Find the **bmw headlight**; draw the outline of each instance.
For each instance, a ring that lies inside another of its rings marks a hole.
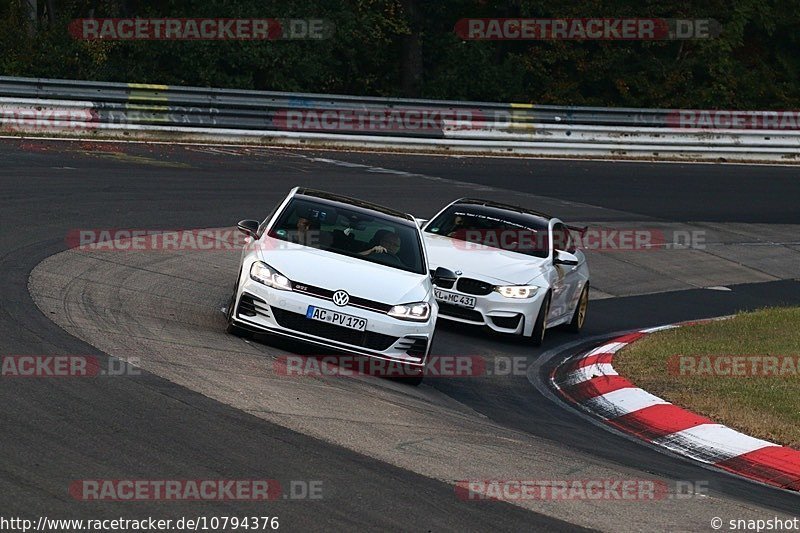
[[[506,298],[521,299],[531,298],[536,294],[539,288],[538,286],[513,285],[511,286],[496,286],[494,290]]]
[[[292,290],[290,280],[265,263],[257,261],[252,264],[250,271],[250,276],[253,280],[273,288],[280,290]]]
[[[405,320],[422,321],[426,321],[430,315],[430,305],[426,302],[419,302],[413,303],[393,306],[389,311],[388,314],[396,318]]]

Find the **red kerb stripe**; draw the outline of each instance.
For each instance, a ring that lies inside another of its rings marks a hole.
[[[769,446],[717,463],[716,466],[735,473],[773,485],[792,490],[800,490],[800,451],[791,448],[778,446]]]
[[[650,440],[681,431],[703,424],[714,423],[709,419],[693,413],[671,404],[660,404],[647,407],[608,421],[612,425],[627,432],[633,433],[643,439]]]
[[[573,401],[580,403],[588,399],[621,389],[628,388],[634,388],[633,384],[625,378],[613,375],[607,376],[599,376],[572,386],[563,390],[564,394],[568,395]]]

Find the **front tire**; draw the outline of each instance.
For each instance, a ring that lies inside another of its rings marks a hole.
[[[531,341],[534,346],[541,346],[543,342],[545,334],[547,317],[549,313],[551,294],[548,292],[540,308],[540,310],[535,323],[531,337]]]
[[[425,377],[421,374],[416,376],[407,377],[403,379],[403,383],[412,387],[417,387],[421,385]]]
[[[579,333],[582,329],[585,323],[586,315],[588,307],[589,286],[588,281],[583,289],[577,304],[571,321],[566,328],[568,332]]]
[[[405,384],[414,387],[418,387],[423,382],[425,371],[425,367],[420,368],[416,367],[408,366],[404,366],[404,375],[398,379]]]
[[[238,291],[238,282],[229,300],[226,315],[227,322],[226,327],[226,332],[239,337],[250,337],[250,331],[235,324],[234,320],[236,303],[236,295]]]

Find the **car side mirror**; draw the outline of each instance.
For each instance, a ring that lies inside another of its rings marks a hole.
[[[443,282],[454,283],[457,279],[456,274],[452,271],[444,267],[438,267],[434,272],[432,276],[432,280],[435,285],[439,281]]]
[[[258,235],[259,222],[254,220],[245,219],[238,222],[237,226],[240,231],[247,235],[257,239]]]
[[[553,262],[555,265],[561,264],[569,266],[577,266],[579,263],[578,257],[573,254],[565,251],[556,250]]]

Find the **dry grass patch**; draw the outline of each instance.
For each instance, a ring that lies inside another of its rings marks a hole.
[[[800,335],[800,308],[771,308],[754,312],[742,313],[732,319],[654,333],[617,353],[614,359],[614,368],[638,386],[666,400],[750,435],[800,449]],[[769,375],[727,376],[717,374],[722,372],[751,373],[750,368],[762,373],[769,356],[789,356],[795,361],[780,360],[777,371],[768,368]],[[725,358],[714,359],[702,356],[758,356],[757,360]],[[684,356],[683,373],[677,356]],[[738,367],[729,366],[736,360]]]

